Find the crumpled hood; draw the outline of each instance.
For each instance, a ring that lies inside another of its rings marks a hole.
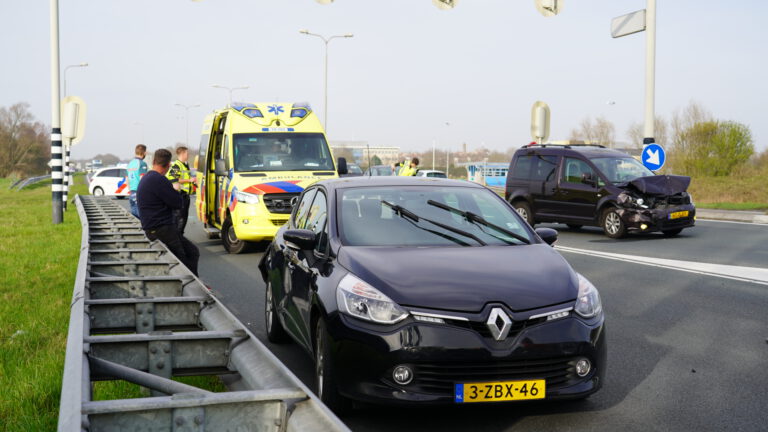
[[[690,184],[691,178],[687,176],[667,175],[658,175],[654,176],[640,177],[625,184],[618,186],[627,189],[633,189],[641,194],[654,195],[663,195],[661,196],[673,195],[685,192]]]
[[[472,312],[479,312],[488,302],[502,302],[515,311],[527,310],[575,300],[578,292],[578,284],[575,274],[566,261],[551,247],[545,243],[521,246],[447,247],[427,247],[407,248],[344,246],[339,249],[338,263],[385,294],[400,305],[406,306]]]

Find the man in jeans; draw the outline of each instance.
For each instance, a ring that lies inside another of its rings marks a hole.
[[[194,181],[191,177],[189,166],[187,165],[188,155],[188,151],[187,147],[181,146],[176,149],[177,160],[173,162],[169,171],[166,176],[171,182],[180,184],[179,190],[182,200],[182,208],[174,212],[179,232],[182,236],[187,222],[190,204],[190,195],[193,193]]]
[[[130,211],[135,217],[139,218],[139,212],[137,204],[137,191],[141,177],[147,173],[147,165],[144,161],[146,153],[146,145],[140,144],[135,147],[135,158],[129,162],[127,168],[128,174]]]
[[[160,149],[155,152],[151,170],[142,178],[137,191],[137,196],[139,212],[142,228],[150,240],[161,240],[168,248],[193,274],[198,275],[199,250],[195,245],[179,233],[175,224],[173,211],[183,208],[182,198],[178,191],[180,184],[170,182],[165,176],[169,170],[172,156],[168,150]]]

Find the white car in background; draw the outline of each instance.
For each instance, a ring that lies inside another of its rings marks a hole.
[[[127,169],[116,167],[106,167],[98,170],[90,176],[89,183],[89,191],[92,195],[99,196],[110,196],[125,197],[129,195],[129,191],[127,175]]]
[[[442,178],[447,178],[445,173],[443,171],[435,170],[419,170],[416,175],[418,177]]]

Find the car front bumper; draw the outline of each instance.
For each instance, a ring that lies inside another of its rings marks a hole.
[[[584,397],[599,390],[605,377],[606,351],[604,320],[602,315],[590,320],[584,320],[571,313],[568,317],[536,324],[526,328],[500,342],[470,326],[466,328],[445,324],[417,322],[411,318],[393,331],[339,314],[330,320],[328,328],[333,347],[332,360],[339,373],[338,391],[343,395],[355,400],[378,403],[412,403],[453,404],[454,384],[546,379],[546,399],[563,399]],[[407,365],[413,372],[413,380],[405,385],[399,385],[392,379],[392,372],[397,365]],[[575,374],[575,362],[581,358],[586,358],[593,364],[590,372],[582,379]]]
[[[695,226],[695,219],[696,211],[695,206],[691,204],[686,205],[672,206],[655,209],[631,208],[621,208],[618,212],[628,231],[633,232],[649,232],[673,230],[691,227]],[[688,216],[671,219],[671,214],[688,211]]]

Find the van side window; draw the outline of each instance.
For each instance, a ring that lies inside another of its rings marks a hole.
[[[584,161],[579,159],[566,157],[564,160],[564,167],[561,174],[561,181],[569,183],[582,183],[582,175],[585,173],[590,173],[594,179],[595,175],[591,167]]]
[[[518,157],[512,170],[512,177],[515,178],[528,179],[531,167],[531,163],[533,156],[526,155],[522,155]]]
[[[543,156],[539,155],[535,157],[532,167],[530,177],[534,180],[550,181],[556,178],[554,174],[557,166],[558,156]]]

